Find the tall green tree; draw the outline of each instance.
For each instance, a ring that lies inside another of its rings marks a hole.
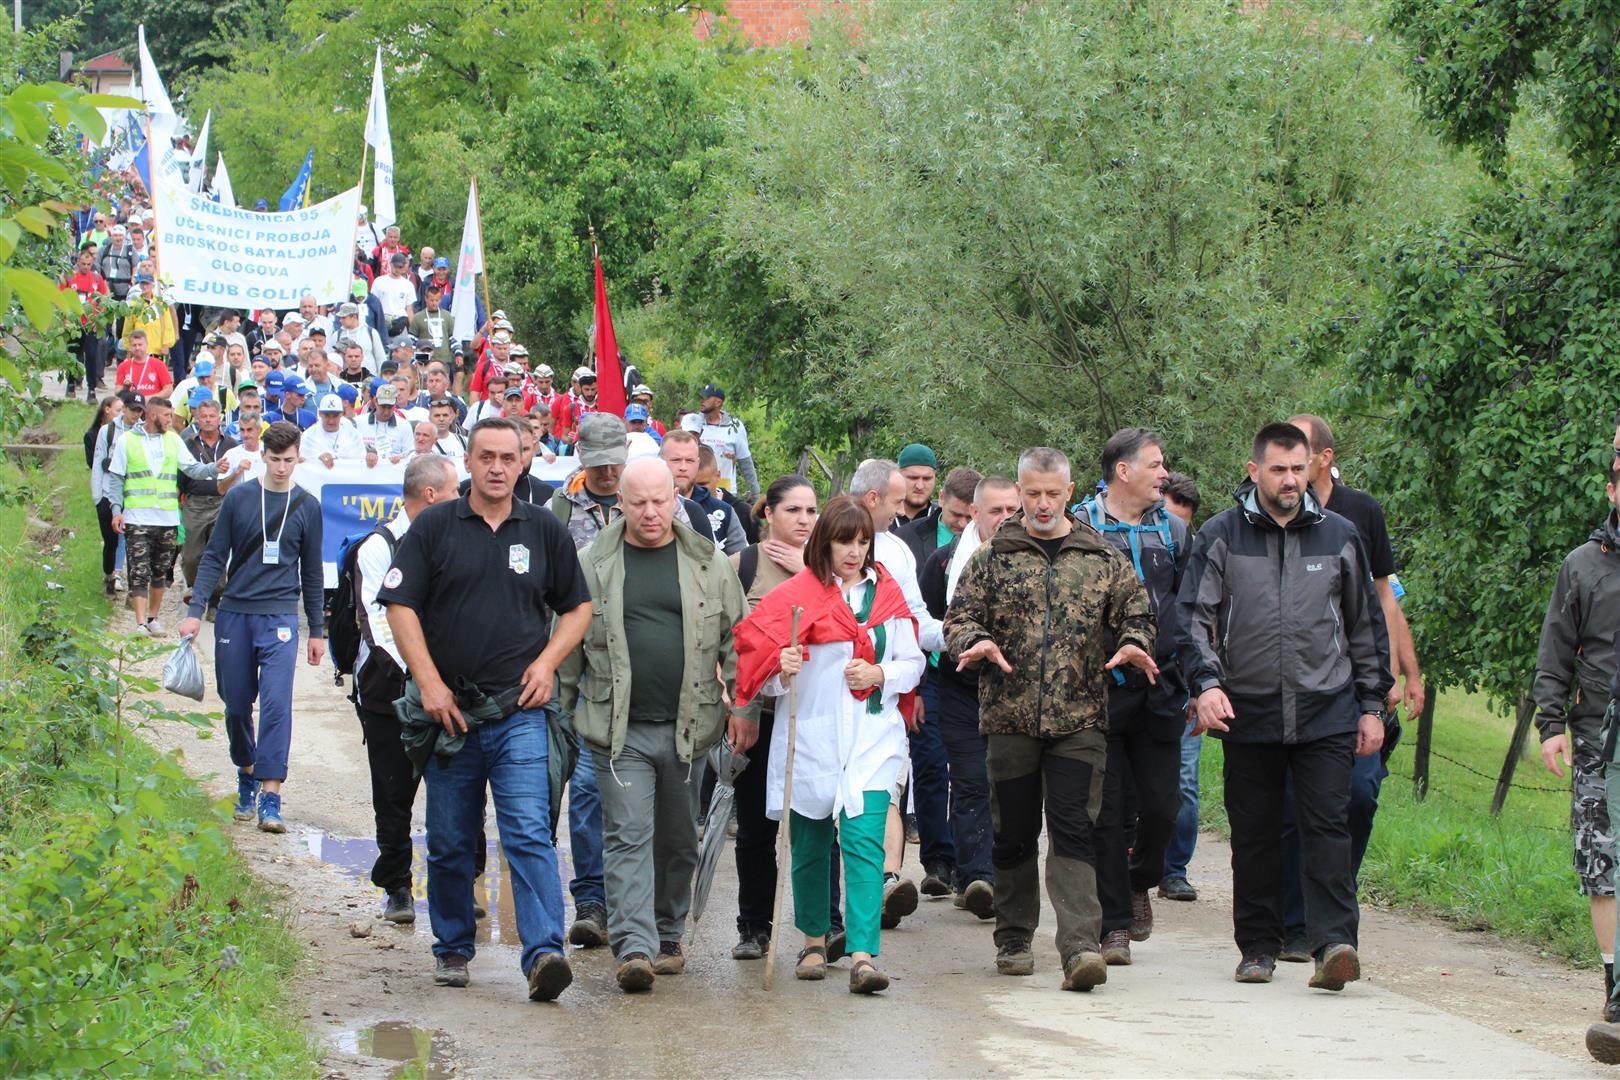
[[[1449,203],[1450,160],[1425,133],[1382,47],[1290,17],[1283,4],[1247,15],[1219,3],[1024,4],[1011,1],[875,8],[857,36],[829,27],[740,120],[727,156],[712,160],[723,187],[688,238],[695,262],[675,293],[699,321],[736,323],[759,334],[711,334],[735,382],[770,394],[791,437],[862,455],[925,437],[949,459],[1005,469],[1018,449],[1037,443],[1064,447],[1087,468],[1109,432],[1125,424],[1148,423],[1165,431],[1173,461],[1193,468],[1220,499],[1244,456],[1241,436],[1333,377],[1293,363],[1303,331],[1330,301],[1353,313],[1364,290],[1356,257],[1364,241]]]
[[[1405,232],[1378,247],[1376,310],[1352,352],[1351,407],[1384,416],[1386,437],[1371,449],[1391,517],[1408,525],[1402,572],[1425,672],[1451,684],[1483,689],[1505,705],[1529,687],[1546,598],[1557,566],[1608,510],[1603,493],[1615,427],[1614,357],[1620,354],[1620,63],[1615,9],[1609,3],[1488,0],[1464,6],[1433,0],[1398,0],[1390,13],[1425,113],[1447,140],[1476,150],[1493,179],[1474,189],[1464,214]],[[1553,164],[1517,149],[1542,131],[1550,131],[1565,154]]]

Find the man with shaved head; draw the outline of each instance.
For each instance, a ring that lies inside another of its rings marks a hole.
[[[757,737],[756,721],[741,715],[727,716],[724,691],[735,697],[736,652],[731,628],[749,612],[740,582],[724,554],[677,519],[677,497],[673,475],[661,459],[642,458],[622,466],[618,492],[620,513],[578,555],[591,595],[599,599],[592,627],[559,671],[562,708],[598,763],[608,761],[617,782],[600,783],[609,943],[618,961],[617,980],[625,992],[650,990],[657,974],[677,975],[685,969],[680,940],[691,900],[692,876],[698,861],[697,813],[701,784],[692,781],[708,748],[728,732],[736,749],[747,750]]]

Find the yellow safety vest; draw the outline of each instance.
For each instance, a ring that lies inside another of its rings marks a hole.
[[[123,505],[126,510],[151,508],[173,511],[179,510],[178,485],[179,461],[181,441],[177,433],[170,431],[163,434],[163,456],[158,469],[154,472],[146,456],[145,437],[132,431],[125,434],[127,471],[125,475]]]

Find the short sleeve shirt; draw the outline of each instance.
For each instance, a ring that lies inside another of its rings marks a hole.
[[[573,545],[563,526],[547,510],[520,500],[514,502],[509,516],[495,531],[472,509],[468,496],[429,507],[415,519],[400,544],[377,598],[381,604],[409,606],[420,617],[428,650],[442,679],[455,690],[461,680],[493,695],[520,685],[523,671],[537,658],[548,642],[553,613],[568,613],[591,598]]]
[[[1335,483],[1326,509],[1347,519],[1355,526],[1367,551],[1370,575],[1375,579],[1388,577],[1396,572],[1396,562],[1383,511],[1377,500],[1365,492],[1341,483]]]

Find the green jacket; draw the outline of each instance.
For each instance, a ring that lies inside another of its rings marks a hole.
[[[1153,655],[1156,626],[1147,593],[1128,561],[1091,526],[1070,515],[1072,529],[1052,561],[1025,529],[1021,513],[1005,522],[969,559],[945,619],[945,637],[950,656],[957,657],[982,639],[993,639],[1013,670],[1008,674],[989,661],[979,663],[980,729],[983,734],[1020,734],[1050,738],[1093,727],[1106,727],[1109,675],[1104,666],[1117,648],[1132,642]]]
[[[684,670],[676,718],[676,748],[681,761],[693,761],[721,738],[726,726],[722,689],[734,690],[737,658],[732,629],[749,611],[741,585],[725,554],[677,520],[675,538],[683,619]],[[625,519],[621,516],[608,525],[578,554],[593,603],[593,618],[583,640],[558,670],[560,706],[581,740],[613,759],[621,753],[627,731],[632,669],[624,627],[624,569]]]

